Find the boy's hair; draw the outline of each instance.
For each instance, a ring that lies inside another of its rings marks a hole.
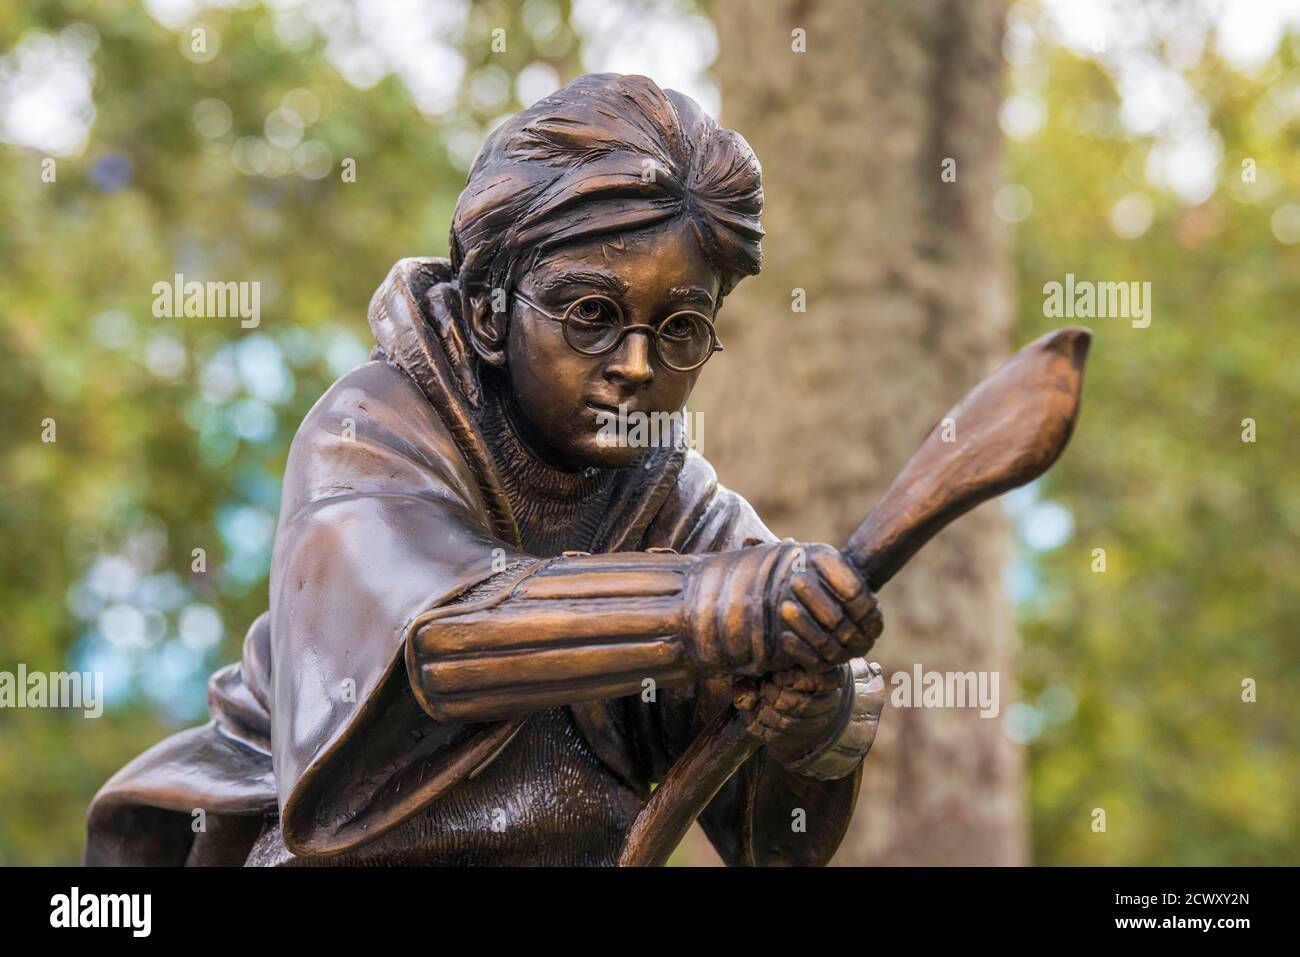
[[[758,273],[761,265],[761,167],[741,135],[719,127],[693,100],[673,90],[663,90],[643,75],[586,74],[508,120],[490,135],[476,158],[454,213],[451,229],[451,262],[463,294],[510,288],[520,271],[530,268],[544,252],[561,245],[602,234],[640,229],[680,216],[686,216],[701,247],[721,278],[723,296],[744,276]]]

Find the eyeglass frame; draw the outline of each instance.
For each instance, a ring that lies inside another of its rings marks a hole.
[[[724,347],[717,334],[715,325],[710,317],[696,309],[680,309],[667,316],[655,326],[644,323],[628,324],[626,312],[615,299],[602,293],[590,293],[579,297],[569,304],[561,315],[557,315],[522,292],[514,289],[513,296],[544,317],[561,323],[564,327],[564,337],[567,345],[579,354],[592,357],[607,355],[615,351],[632,331],[644,331],[651,337],[657,358],[668,369],[679,372],[691,372],[700,368],[717,352],[723,351]],[[567,321],[573,310],[582,303],[592,299],[599,299],[612,305],[617,312],[622,329],[609,346],[595,352],[584,351],[573,344],[569,337]],[[703,320],[710,335],[710,349],[699,362],[687,367],[676,366],[666,360],[660,347],[660,329],[673,319],[684,314],[698,316]]]

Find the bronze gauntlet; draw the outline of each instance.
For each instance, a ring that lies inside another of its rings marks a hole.
[[[630,553],[571,555],[539,561],[496,577],[461,600],[421,614],[408,628],[407,668],[417,698],[429,715],[446,722],[471,722],[507,718],[564,704],[626,696],[650,687],[682,684],[702,674],[758,674],[788,665],[774,649],[778,625],[771,613],[772,600],[796,561],[801,546],[791,541],[714,554]]]
[[[855,771],[873,744],[887,695],[881,667],[862,658],[856,658],[841,667],[851,687],[847,688],[841,717],[829,737],[800,758],[786,765],[788,769],[822,780],[840,779]]]

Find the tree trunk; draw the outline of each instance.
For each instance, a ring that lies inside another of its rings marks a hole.
[[[835,2],[716,0],[723,124],[744,134],[764,165],[766,260],[761,276],[744,282],[725,305],[719,330],[728,350],[702,376],[693,404],[706,425],[704,450],[725,483],[745,494],[776,533],[841,544],[944,411],[1006,356],[1012,309],[1006,238],[992,206],[1002,171],[998,110],[1002,93],[1004,0],[839,0]],[[848,864],[1021,864],[1026,859],[1021,750],[1002,733],[1006,705],[1013,694],[1013,629],[1001,578],[1009,540],[996,502],[971,513],[928,545],[881,597],[887,628],[874,654],[889,675],[913,670],[997,672],[1002,703],[997,719],[981,719],[978,710],[888,707],[865,772],[858,812],[836,861]],[[955,160],[955,182],[944,181],[944,159]],[[794,52],[796,28],[805,31],[806,52]],[[799,289],[806,297],[806,312],[796,311]]]

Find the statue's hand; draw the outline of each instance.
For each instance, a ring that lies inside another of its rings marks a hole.
[[[799,666],[816,674],[867,653],[882,630],[882,619],[876,599],[853,566],[838,550],[823,544],[802,545],[789,540],[701,556],[692,567],[684,634],[688,654],[702,672],[716,674],[759,675]]]
[[[818,674],[832,666],[867,655],[882,631],[883,618],[876,598],[852,564],[835,548],[822,544],[804,545],[804,560],[792,569],[773,597],[777,635],[776,648],[804,670]]]
[[[748,733],[763,743],[777,760],[786,765],[792,765],[820,749],[838,736],[847,719],[847,705],[852,697],[853,684],[846,664],[815,673],[796,668],[769,674],[756,684],[749,682],[738,690],[735,701],[737,707],[746,720]]]

